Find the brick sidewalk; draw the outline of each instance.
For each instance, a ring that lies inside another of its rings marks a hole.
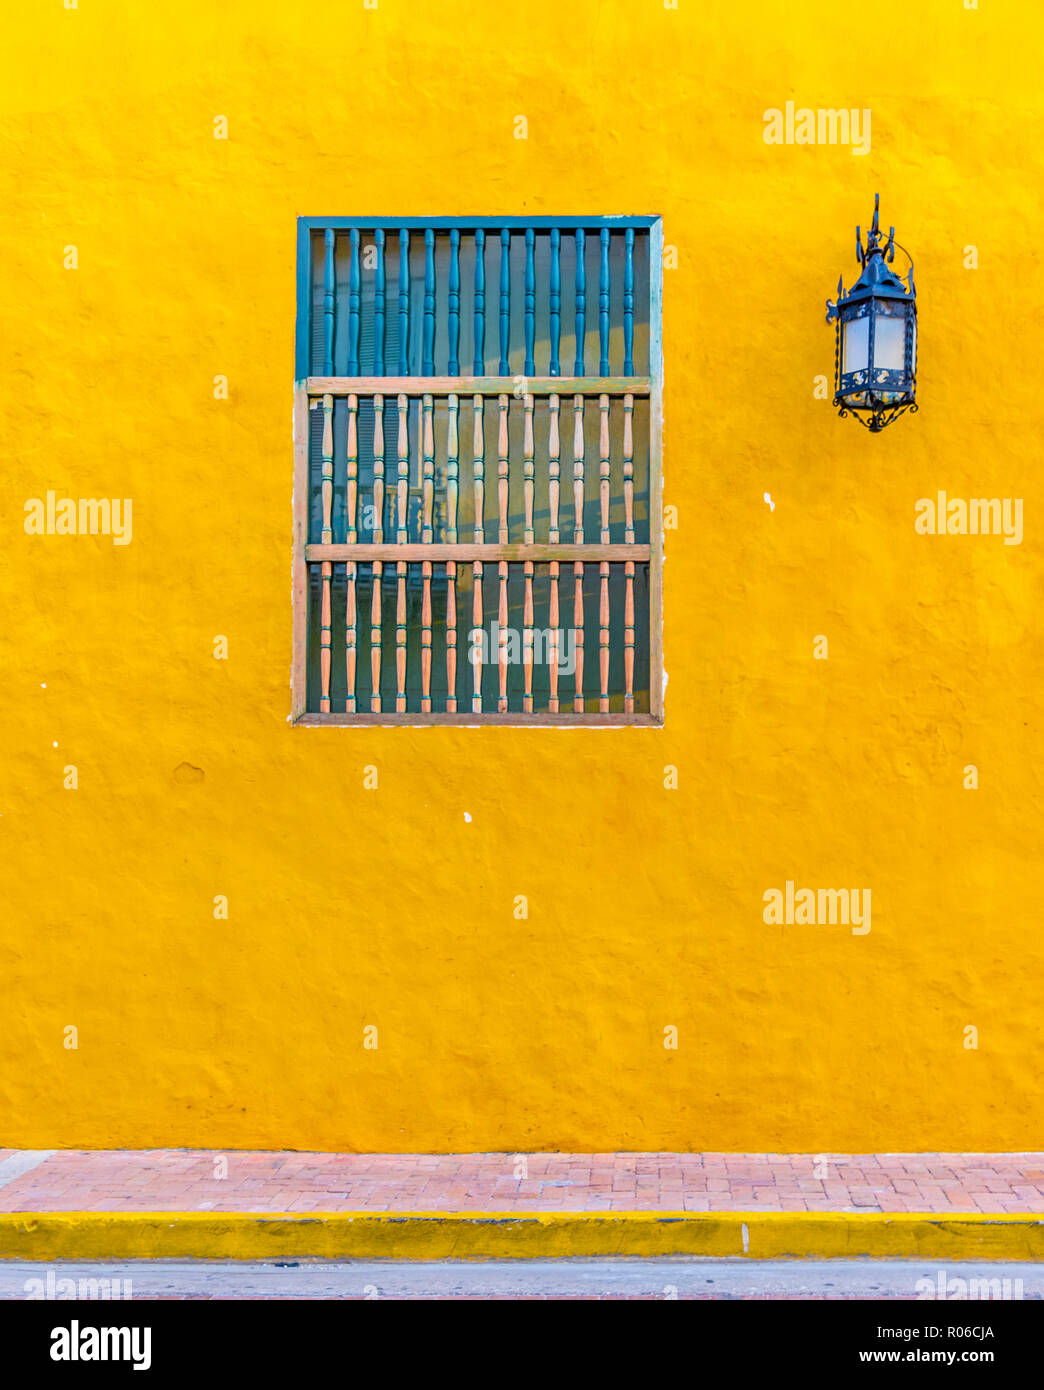
[[[0,1212],[425,1212],[493,1212],[502,1213],[632,1211],[1044,1214],[1044,1153],[991,1154],[827,1155],[819,1166],[811,1155],[777,1154],[365,1154],[162,1150],[140,1151],[56,1151],[47,1155],[0,1149]],[[525,1177],[513,1176],[524,1161]]]

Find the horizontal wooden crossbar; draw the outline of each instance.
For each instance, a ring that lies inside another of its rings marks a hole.
[[[633,544],[487,544],[449,543],[371,544],[316,544],[305,546],[305,557],[308,562],[368,562],[375,561],[404,562],[475,562],[521,561],[570,563],[583,561],[632,562],[642,563],[650,560],[650,546]]]
[[[516,377],[308,377],[304,384],[309,397],[358,395],[362,396],[433,395],[484,396],[513,395],[518,387],[522,393],[533,396],[558,395],[581,395],[648,396],[650,389],[650,377],[526,377],[520,374]]]

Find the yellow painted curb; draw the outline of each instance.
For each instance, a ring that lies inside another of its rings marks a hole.
[[[948,1260],[973,1259],[1044,1260],[1044,1217],[1029,1215],[975,1215],[796,1213],[679,1213],[641,1211],[609,1213],[311,1213],[305,1214],[76,1212],[0,1214],[0,1259],[41,1260],[158,1258],[263,1259],[291,1257],[333,1259],[401,1258],[414,1260],[678,1255],[761,1259],[890,1257]]]

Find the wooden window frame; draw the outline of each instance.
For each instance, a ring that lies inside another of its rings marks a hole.
[[[293,507],[291,724],[302,727],[445,726],[495,725],[550,728],[660,727],[664,723],[662,430],[663,412],[662,306],[663,296],[663,224],[661,216],[582,217],[567,218],[405,218],[299,217],[297,225],[297,304],[293,430]],[[459,398],[513,396],[516,378],[493,376],[326,377],[311,375],[312,235],[315,230],[431,229],[542,230],[552,228],[641,228],[649,237],[649,377],[528,377],[529,396],[620,397],[624,391],[649,399],[649,544],[404,544],[393,541],[378,546],[309,543],[310,466],[310,403],[328,397],[358,397],[380,393],[386,398],[457,394]],[[358,561],[476,561],[495,564],[506,561],[565,562],[631,561],[649,565],[649,710],[635,713],[490,711],[430,712],[365,711],[316,713],[307,710],[308,563]]]

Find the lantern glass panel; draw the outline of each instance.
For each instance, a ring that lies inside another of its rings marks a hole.
[[[868,367],[869,329],[869,317],[862,317],[848,320],[844,325],[843,348],[843,372],[848,373],[864,370]]]
[[[874,368],[903,372],[905,366],[905,335],[906,319],[878,313],[875,318]]]

